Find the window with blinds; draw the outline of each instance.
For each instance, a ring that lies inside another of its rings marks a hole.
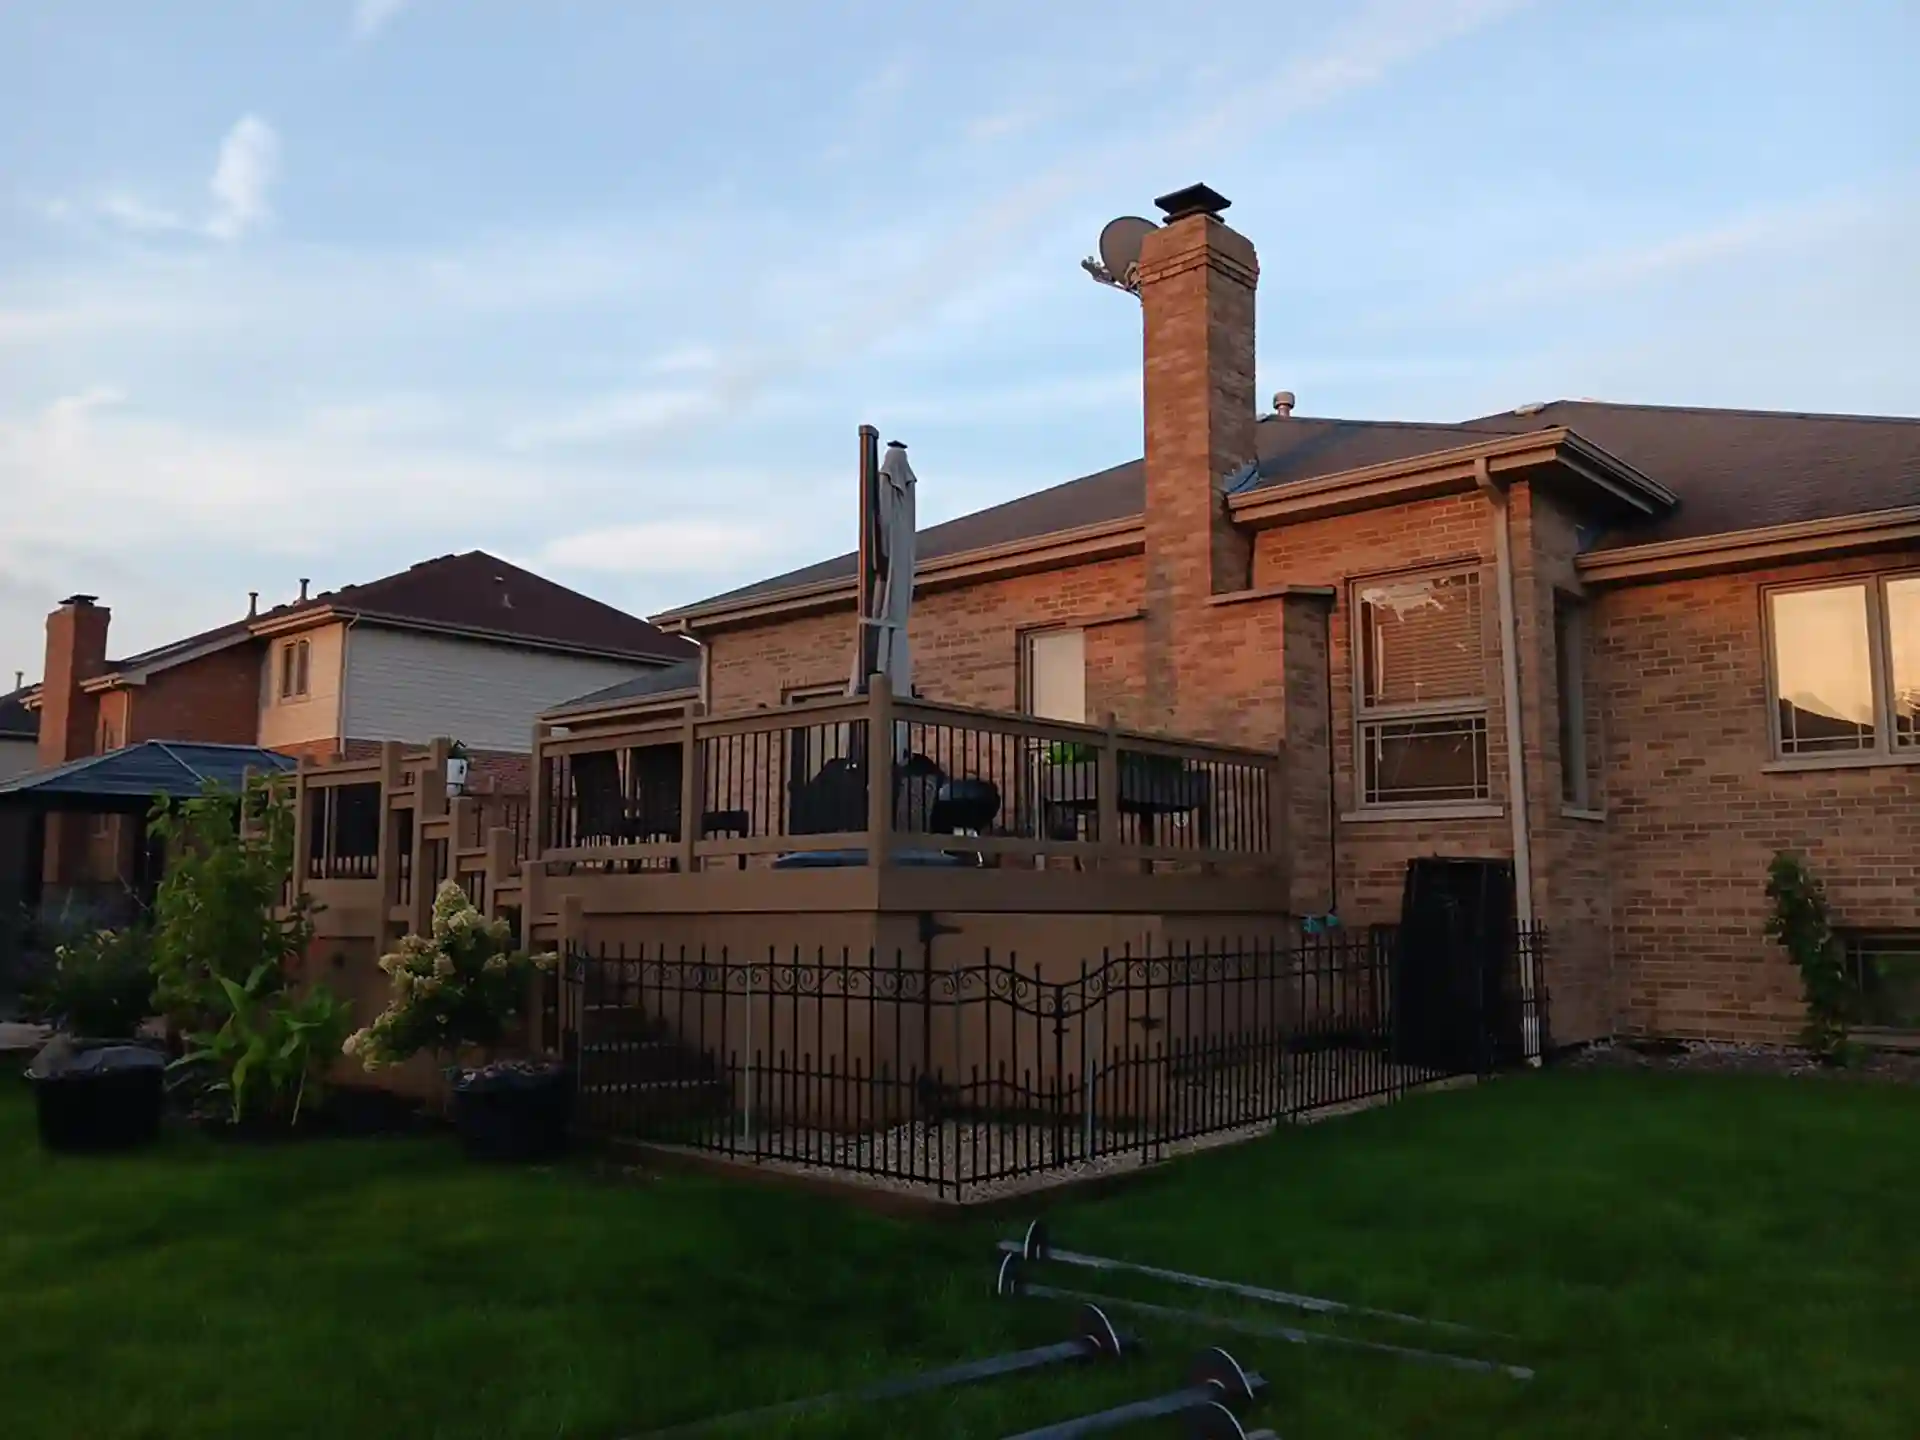
[[[1481,802],[1491,798],[1487,708],[1487,654],[1480,577],[1476,571],[1459,571],[1358,582],[1354,587],[1357,736],[1363,807]]]

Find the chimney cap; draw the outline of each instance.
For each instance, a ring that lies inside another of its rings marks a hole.
[[[93,606],[97,601],[99,597],[92,594],[76,593],[65,598],[59,603],[63,606],[71,606],[77,608],[87,608]]]
[[[1204,183],[1197,183],[1156,198],[1154,204],[1164,212],[1168,224],[1197,214],[1217,218],[1232,202]]]

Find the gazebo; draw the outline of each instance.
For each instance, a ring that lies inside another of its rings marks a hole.
[[[238,794],[249,773],[292,771],[297,763],[290,757],[256,746],[153,740],[0,780],[0,813],[24,814],[27,824],[0,828],[0,836],[14,835],[13,844],[0,847],[0,893],[12,888],[15,878],[29,908],[40,908],[46,874],[47,816],[133,816],[143,821],[157,798],[184,799],[201,794],[210,781]],[[115,875],[93,882],[149,902],[163,867],[142,827],[137,843],[121,850]],[[85,842],[75,839],[71,853],[77,854]]]

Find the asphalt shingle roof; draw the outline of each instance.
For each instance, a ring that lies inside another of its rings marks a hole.
[[[1496,436],[1564,426],[1674,491],[1681,501],[1671,516],[1607,536],[1602,547],[1701,536],[1920,504],[1920,419],[1629,405],[1590,401],[1558,401],[1456,423],[1358,421],[1300,416],[1264,418],[1255,431],[1259,471],[1245,488],[1265,489],[1473,444]],[[1144,502],[1144,462],[1135,460],[919,532],[920,557],[928,559],[1141,514]],[[857,557],[847,554],[700,601],[697,607],[748,600],[854,575]]]
[[[545,713],[552,716],[559,716],[576,711],[597,710],[617,703],[696,688],[699,683],[699,661],[695,659],[675,663],[569,700]]]
[[[199,794],[209,780],[238,792],[247,771],[292,770],[297,762],[292,758],[260,747],[192,742],[150,741],[12,777],[0,783],[0,801],[99,801],[123,807],[129,802],[151,801],[154,797],[187,798]]]

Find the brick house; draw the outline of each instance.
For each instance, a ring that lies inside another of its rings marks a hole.
[[[694,647],[632,616],[478,550],[431,560],[367,583],[309,596],[303,580],[299,599],[124,659],[108,658],[109,610],[87,594],[70,597],[48,616],[44,680],[19,693],[20,708],[34,721],[37,765],[50,766],[151,740],[253,745],[315,760],[375,755],[384,740],[418,744],[443,733],[459,737],[472,753],[476,787],[526,793],[528,737],[541,710],[588,687],[611,685],[683,660]],[[125,873],[135,828],[109,816],[48,815],[43,880],[50,885],[106,883]]]
[[[912,632],[918,690],[930,699],[1157,730],[1286,752],[1293,914],[1336,913],[1348,928],[1396,918],[1408,860],[1429,855],[1506,859],[1515,867],[1515,913],[1550,926],[1553,1039],[1562,1044],[1623,1032],[1781,1040],[1801,1019],[1797,976],[1763,935],[1765,867],[1777,848],[1804,852],[1827,885],[1889,1023],[1920,1024],[1920,999],[1898,979],[1920,940],[1920,420],[1556,402],[1450,424],[1344,421],[1295,415],[1290,394],[1255,413],[1254,246],[1219,219],[1225,200],[1198,186],[1161,201],[1168,220],[1145,239],[1136,284],[1144,322],[1145,457],[924,531]],[[698,669],[586,698],[552,721],[697,695],[713,713],[778,705],[843,687],[851,642],[855,560],[850,554],[656,617],[663,628],[703,642]]]

